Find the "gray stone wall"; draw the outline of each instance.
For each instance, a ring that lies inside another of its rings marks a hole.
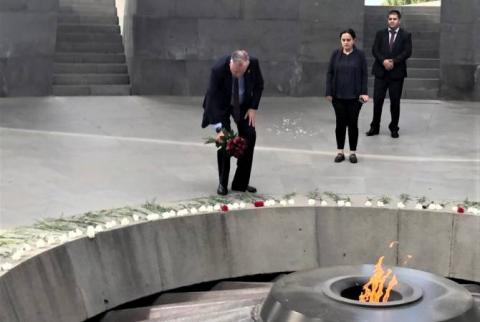
[[[144,94],[202,95],[206,89],[210,68],[215,60],[237,48],[244,48],[259,59],[266,82],[265,93],[271,95],[324,96],[326,69],[331,52],[339,45],[338,33],[349,26],[358,32],[361,47],[363,24],[364,0],[216,0],[125,0],[124,39],[134,94]]]
[[[441,35],[441,48],[440,52],[441,74],[441,95],[448,99],[465,99],[480,100],[480,31],[480,0],[464,0],[460,1],[452,0],[442,0]]]
[[[58,0],[0,0],[0,96],[25,96],[48,95],[51,90],[51,80],[53,69],[53,59],[55,44],[58,6]]]

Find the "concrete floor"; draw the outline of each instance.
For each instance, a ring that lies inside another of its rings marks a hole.
[[[201,98],[197,97],[84,97],[0,98],[0,229],[30,223],[39,218],[82,213],[87,211],[142,203],[147,200],[171,201],[214,194],[217,184],[216,163],[214,146],[204,146],[202,138],[212,134],[211,129],[201,129]],[[390,118],[387,104],[380,136],[368,138],[363,134],[368,129],[372,111],[372,103],[365,104],[360,115],[359,163],[355,165],[345,162],[337,165],[333,161],[336,146],[334,134],[335,120],[333,110],[323,98],[272,98],[263,98],[257,121],[257,145],[251,182],[261,193],[278,196],[291,192],[304,193],[316,189],[354,196],[397,196],[402,193],[430,198],[438,201],[471,199],[480,200],[480,106],[479,102],[403,101],[399,140],[390,139],[387,127]]]

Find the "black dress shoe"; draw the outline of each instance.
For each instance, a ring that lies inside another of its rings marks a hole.
[[[217,189],[217,194],[220,195],[227,195],[228,193],[228,189],[222,185],[220,183]]]
[[[232,186],[232,190],[235,191],[239,192],[243,192],[256,193],[257,191],[257,189],[255,187],[251,186],[247,186],[246,189],[238,189]]]
[[[370,128],[370,130],[366,132],[367,137],[368,136],[372,136],[377,135],[379,134],[379,130],[376,130],[372,128]]]
[[[394,138],[399,138],[399,134],[398,131],[392,131],[391,133],[391,137]]]
[[[350,154],[349,157],[349,161],[352,163],[357,163],[358,161],[356,155],[357,154]]]
[[[345,155],[342,153],[338,153],[334,160],[335,163],[339,163],[345,160]]]

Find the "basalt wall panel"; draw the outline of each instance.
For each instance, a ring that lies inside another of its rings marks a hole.
[[[313,96],[324,96],[326,67],[332,51],[339,46],[338,32],[350,27],[358,31],[359,47],[362,47],[364,1],[360,0],[315,1],[307,0],[266,0],[262,1],[246,0],[201,1],[187,0],[174,1],[138,0],[126,0],[124,23],[124,41],[131,74],[134,94],[143,94],[203,95],[206,90],[209,70],[215,60],[239,48],[248,50],[251,55],[259,58],[265,81],[265,93],[269,95]],[[191,68],[201,71],[201,76],[191,77]]]
[[[443,0],[442,2],[440,56],[441,95],[448,99],[457,99],[480,100],[480,34],[478,31],[480,28],[480,0],[467,0],[463,1]]]
[[[41,96],[51,94],[51,80],[53,72],[53,59],[56,35],[58,0],[0,0],[0,96]]]

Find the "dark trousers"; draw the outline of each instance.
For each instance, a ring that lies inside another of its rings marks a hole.
[[[232,190],[244,191],[248,186],[251,173],[256,136],[256,129],[248,124],[248,119],[241,118],[241,120],[235,122],[237,126],[239,136],[246,140],[247,147],[243,155],[237,161],[237,167],[232,184]],[[225,187],[228,187],[230,167],[230,157],[224,149],[220,149],[217,153],[217,158],[220,184]],[[230,129],[230,120],[228,120],[226,124],[223,124],[223,128]]]
[[[358,119],[362,104],[356,99],[341,99],[333,98],[332,103],[335,111],[336,117],[336,127],[335,131],[337,144],[337,149],[344,149],[346,134],[347,126],[348,128],[349,145],[351,151],[356,151],[358,140]]]
[[[377,131],[380,129],[381,115],[382,113],[383,105],[387,90],[388,88],[390,100],[391,121],[389,125],[390,131],[399,131],[399,126],[398,128],[400,113],[400,101],[402,93],[403,87],[404,79],[398,79],[392,80],[387,77],[383,79],[379,78],[375,78],[374,85],[374,102],[373,119],[371,123],[371,128]]]

